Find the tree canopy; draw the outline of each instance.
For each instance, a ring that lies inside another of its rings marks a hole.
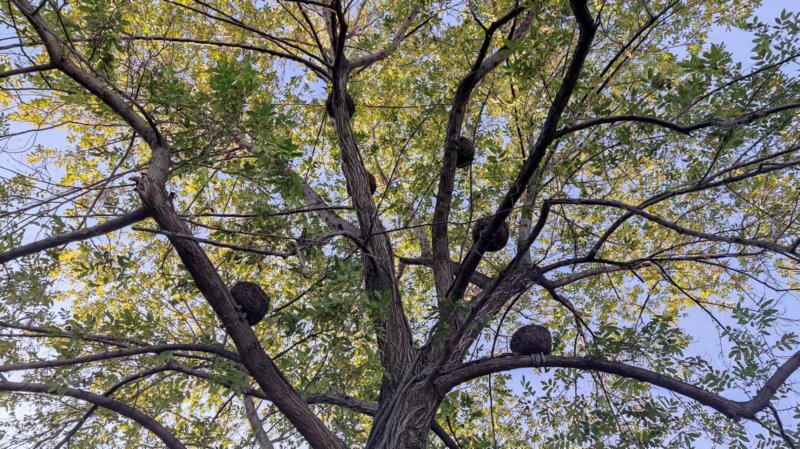
[[[0,444],[9,448],[367,448],[372,449],[572,447],[795,447],[800,436],[800,397],[789,379],[800,365],[798,330],[800,99],[797,70],[800,13],[784,12],[773,22],[757,18],[758,0],[525,0],[469,1],[365,0],[10,0],[0,5],[0,143]],[[259,285],[271,301],[266,318],[252,326],[230,289],[241,281]],[[529,323],[551,331],[552,354],[510,353],[513,331]],[[720,29],[742,29],[754,36],[747,64],[709,34]],[[508,243],[496,237],[508,227]]]

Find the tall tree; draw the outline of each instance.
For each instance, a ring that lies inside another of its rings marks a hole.
[[[797,447],[800,401],[788,380],[799,366],[797,289],[800,203],[800,88],[796,74],[800,14],[784,12],[771,24],[753,16],[759,1],[669,0],[384,1],[297,0],[11,0],[0,7],[5,34],[0,61],[2,120],[0,282],[0,441],[7,447],[258,447],[365,448],[374,449],[564,447],[694,447],[703,444],[749,447]],[[544,326],[553,334],[552,354],[508,353],[512,333],[527,323]],[[755,35],[750,65],[738,62],[724,44],[709,41],[709,31],[729,27]],[[239,281],[259,284],[272,307],[260,323],[235,292]]]

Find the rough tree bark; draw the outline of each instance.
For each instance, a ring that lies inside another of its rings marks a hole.
[[[409,324],[406,318],[396,280],[392,245],[381,221],[369,187],[369,175],[361,157],[356,139],[353,133],[350,115],[346,104],[347,84],[352,67],[344,52],[348,27],[343,15],[341,2],[337,1],[333,3],[336,13],[330,20],[331,45],[335,49],[332,69],[333,119],[340,149],[342,169],[346,179],[346,186],[356,211],[361,231],[361,238],[367,249],[361,254],[364,267],[364,283],[366,292],[372,301],[388,301],[388,312],[383,316],[376,314],[373,318],[381,360],[385,370],[381,390],[381,404],[390,397],[399,382],[397,375],[403,372],[413,358],[414,351]]]
[[[573,200],[545,201],[536,224],[526,223],[514,259],[493,279],[476,271],[483,257],[483,240],[476,242],[462,262],[452,262],[447,227],[455,183],[456,157],[453,144],[461,134],[472,92],[483,78],[510,55],[504,48],[489,55],[496,32],[525,13],[508,38],[518,40],[527,34],[535,13],[518,7],[485,28],[485,37],[470,71],[459,84],[450,103],[432,230],[432,260],[406,261],[432,266],[440,318],[421,348],[414,348],[395,274],[395,255],[369,187],[369,174],[360,153],[345,99],[351,73],[385,58],[401,44],[420,9],[415,6],[384,49],[349,62],[345,54],[348,27],[341,0],[331,0],[318,4],[325,9],[331,52],[318,43],[324,67],[312,63],[309,67],[331,85],[333,97],[333,120],[341,156],[341,167],[359,224],[357,228],[331,211],[318,213],[326,224],[357,238],[362,251],[365,290],[374,302],[388,301],[388,308],[376,307],[372,319],[384,373],[379,403],[321,394],[303,400],[275,365],[248,324],[241,318],[228,289],[213,264],[195,240],[175,236],[191,236],[188,226],[175,210],[166,189],[171,150],[143,109],[74,61],[36,9],[27,0],[12,0],[40,37],[52,61],[35,69],[58,69],[111,107],[150,147],[153,153],[147,173],[138,178],[136,190],[145,207],[107,223],[16,248],[0,255],[0,263],[58,245],[99,235],[151,216],[170,239],[171,244],[235,344],[237,354],[218,349],[217,354],[241,362],[261,388],[247,393],[271,401],[313,448],[344,448],[343,444],[308,406],[313,403],[331,403],[375,417],[366,447],[370,449],[421,449],[426,447],[431,428],[451,448],[457,446],[433,420],[442,399],[457,385],[483,375],[536,364],[530,357],[507,355],[462,364],[467,352],[487,324],[512,297],[538,284],[559,300],[554,288],[562,286],[543,277],[546,270],[531,263],[526,253],[544,227],[551,204],[577,204],[616,207],[628,213],[622,218],[638,215],[678,233],[775,252],[796,258],[797,243],[791,247],[753,239],[729,238],[691,231],[644,211],[644,207],[634,207],[610,200]],[[494,215],[489,231],[497,229],[508,217],[541,167],[551,143],[568,133],[600,125],[623,122],[648,123],[686,134],[707,127],[735,127],[800,105],[795,103],[758,111],[733,120],[708,120],[686,127],[657,118],[623,115],[596,119],[559,129],[559,122],[569,102],[591,48],[596,27],[585,0],[569,0],[579,29],[578,40],[561,84],[538,134],[529,136],[531,152]],[[753,419],[800,364],[800,352],[783,364],[750,401],[735,402],[673,378],[636,367],[596,358],[547,356],[542,366],[589,370],[632,378],[685,395],[732,418]],[[160,425],[131,408],[87,392],[67,388],[65,394],[107,407],[140,423],[173,448],[185,447]],[[65,360],[7,365],[1,371],[60,366],[87,360],[102,360],[141,353],[165,351],[165,348],[145,347]],[[51,393],[47,386],[2,382],[0,390]],[[478,283],[483,292],[465,307],[459,307],[468,283]],[[260,423],[250,397],[246,398],[247,417],[256,428]],[[584,260],[593,261],[598,249],[619,224],[613,225]],[[311,204],[322,199],[305,183],[303,193]],[[574,274],[571,279],[612,271],[606,268]],[[272,446],[264,433],[258,434],[262,447]],[[185,369],[185,374],[206,377],[202,371]]]

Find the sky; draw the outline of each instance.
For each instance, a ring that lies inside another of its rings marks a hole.
[[[681,328],[687,330],[694,340],[686,352],[685,356],[699,356],[709,360],[721,361],[725,359],[731,347],[729,343],[721,340],[715,323],[699,308],[695,307],[689,310],[681,320]],[[711,43],[723,44],[732,54],[734,61],[742,62],[743,72],[754,65],[750,57],[752,48],[753,34],[747,31],[720,26],[715,26],[710,33],[709,38]],[[784,9],[790,12],[800,12],[800,0],[764,0],[755,15],[768,24],[774,23],[774,19],[779,16]],[[534,384],[538,381],[548,378],[550,374],[543,373],[538,370],[526,369],[520,369],[513,372],[511,385],[516,381],[517,385],[511,388],[521,393],[522,389],[518,383],[522,380],[523,376]],[[749,392],[738,390],[730,390],[723,393],[725,397],[736,400],[745,400],[750,399]],[[710,449],[716,447],[709,440],[699,440],[696,445],[697,449]],[[757,433],[760,428],[756,423],[749,422],[747,426],[751,434]],[[793,420],[784,418],[784,423],[788,428],[793,424]],[[724,324],[734,324],[730,318],[722,320]],[[767,295],[774,293],[765,290],[760,293]],[[751,392],[756,390],[758,386],[752,386]],[[792,68],[797,71],[797,65]],[[659,394],[657,387],[655,393]]]
[[[689,348],[689,354],[719,359],[720,352],[726,352],[727,347],[722,349],[718,346],[719,336],[709,318],[698,310],[694,310],[683,317],[682,324],[685,329],[689,329],[696,342]],[[741,62],[745,69],[753,65],[750,59],[750,53],[752,38],[752,34],[742,30],[717,27],[710,34],[710,41],[717,43],[723,43],[733,54],[734,59]],[[770,23],[780,14],[781,10],[800,11],[800,0],[765,0],[756,14],[765,22]],[[53,130],[35,136],[35,142],[49,146],[62,147],[66,145],[65,134],[57,130]],[[32,144],[31,137],[19,137],[6,142],[2,148],[15,148]],[[4,151],[0,149],[0,177],[9,176],[3,168],[16,165]],[[518,381],[524,376],[531,380],[532,371],[528,369],[518,370],[513,373],[513,378]],[[747,399],[744,391],[730,391],[727,396],[733,399]],[[702,449],[712,447],[711,442],[704,441],[697,447]],[[23,129],[22,125],[12,124],[12,131]],[[3,410],[0,410],[0,423],[2,423]],[[8,35],[0,30],[0,38]],[[537,373],[533,378],[541,378]]]

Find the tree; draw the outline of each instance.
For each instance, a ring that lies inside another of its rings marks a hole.
[[[680,0],[475,2],[342,2],[338,0],[97,0],[73,2],[10,0],[0,13],[8,34],[2,52],[3,150],[0,262],[4,270],[0,298],[3,441],[10,447],[309,447],[313,448],[692,447],[707,442],[734,447],[796,447],[800,402],[788,380],[800,364],[795,293],[799,255],[798,113],[800,88],[794,75],[800,15],[785,12],[771,25],[753,16],[757,1]],[[263,322],[249,326],[228,289],[238,281],[256,282],[271,296],[273,307]],[[505,351],[515,328],[531,323],[552,330],[555,350],[541,359]],[[751,68],[735,61],[725,46],[707,40],[711,27],[737,27],[755,34]],[[492,235],[508,224],[513,238],[501,251],[487,251]],[[475,144],[472,164],[456,161],[462,137]],[[471,240],[473,224],[486,216],[489,224]]]

